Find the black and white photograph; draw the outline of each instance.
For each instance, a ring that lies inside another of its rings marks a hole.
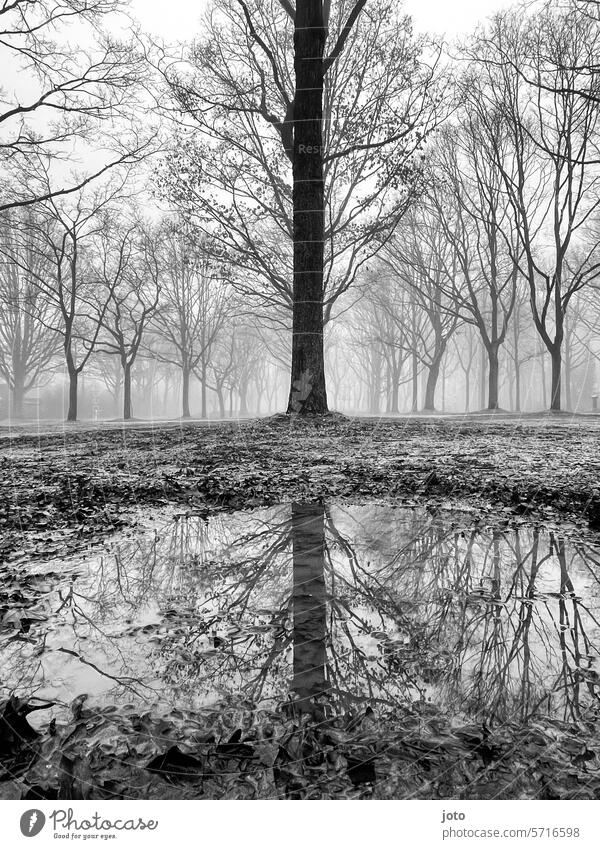
[[[418,801],[437,841],[489,837],[491,845],[595,846],[580,816],[600,797],[600,3],[590,0],[420,0],[0,0],[0,816],[16,847],[42,832],[42,839],[130,839],[118,830],[140,831],[136,846],[168,845],[175,835],[153,830],[171,801],[202,818],[202,802],[388,801],[395,807],[326,807],[335,821],[357,809],[364,820]],[[498,834],[473,834],[475,803],[503,804],[527,802],[562,820],[532,816],[522,835],[507,812]],[[221,807],[224,849],[240,844],[225,832],[236,807]],[[260,822],[266,807],[246,807]]]

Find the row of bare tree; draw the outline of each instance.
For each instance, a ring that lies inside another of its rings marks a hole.
[[[412,384],[411,410],[419,406],[417,383],[425,373],[422,406],[434,410],[439,373],[449,360],[465,371],[467,390],[474,351],[484,350],[487,363],[487,408],[498,409],[503,365],[509,363],[514,407],[520,408],[520,368],[543,348],[550,362],[549,408],[562,409],[564,367],[571,368],[578,343],[597,359],[594,335],[600,262],[599,78],[600,26],[597,3],[547,0],[502,12],[452,50],[412,31],[412,24],[392,0],[213,0],[205,13],[200,37],[176,52],[132,26],[120,0],[17,0],[0,8],[4,48],[24,81],[0,118],[4,173],[0,186],[0,372],[11,389],[17,415],[26,392],[54,370],[60,355],[69,378],[69,420],[77,419],[78,380],[88,365],[113,356],[122,371],[124,417],[132,417],[131,380],[137,357],[150,357],[181,372],[182,414],[190,415],[190,378],[199,379],[203,416],[212,390],[222,412],[235,361],[248,364],[249,380],[237,379],[238,388],[254,380],[253,363],[292,364],[288,413],[321,413],[327,410],[326,374],[335,375],[335,356],[358,357],[358,380],[371,380],[369,409],[378,406],[383,373],[388,411],[397,412],[402,386]],[[324,345],[332,352],[326,369]]]
[[[227,265],[213,263],[200,235],[178,219],[166,218],[148,223],[121,195],[122,184],[84,198],[81,193],[67,204],[52,198],[21,214],[5,214],[0,233],[0,374],[11,389],[13,417],[22,417],[24,396],[32,387],[52,380],[61,365],[69,383],[68,421],[77,420],[79,382],[84,370],[92,376],[100,376],[114,396],[122,396],[123,418],[132,419],[132,375],[139,357],[163,366],[162,377],[167,381],[175,370],[181,375],[181,415],[190,416],[190,379],[195,376],[201,385],[200,416],[207,416],[207,392],[212,391],[218,400],[220,415],[225,416],[226,394],[234,389],[239,398],[239,413],[246,414],[248,387],[272,404],[271,389],[266,380],[263,347],[268,335],[265,330],[260,337],[238,294],[229,282]]]

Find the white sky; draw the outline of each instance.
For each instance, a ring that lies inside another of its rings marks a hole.
[[[452,37],[472,29],[476,23],[504,6],[510,5],[509,0],[404,0],[404,8],[414,19],[417,29],[442,34]],[[132,0],[132,7],[134,14],[145,29],[166,39],[187,39],[198,32],[197,22],[206,0],[162,0]]]

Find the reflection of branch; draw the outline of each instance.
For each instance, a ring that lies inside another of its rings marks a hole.
[[[149,690],[153,689],[148,685],[136,678],[128,676],[121,677],[116,677],[101,669],[94,663],[84,659],[78,652],[62,647],[53,650],[74,656],[83,664],[91,667],[101,675],[108,678],[129,689],[141,698],[144,696],[128,682],[134,681]]]

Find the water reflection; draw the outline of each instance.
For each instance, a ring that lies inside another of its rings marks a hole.
[[[84,691],[96,705],[132,703],[192,709],[221,702],[248,707],[279,705],[292,714],[330,717],[358,709],[393,710],[415,703],[432,704],[458,724],[475,721],[491,727],[507,722],[530,722],[537,716],[590,721],[598,712],[598,655],[600,639],[599,551],[587,544],[525,526],[521,530],[477,527],[466,517],[435,517],[425,510],[367,506],[353,508],[297,504],[265,510],[217,516],[207,521],[198,517],[158,518],[157,530],[117,540],[101,556],[36,566],[36,574],[50,573],[51,579],[33,584],[1,626],[2,698],[11,693],[66,703]]]

